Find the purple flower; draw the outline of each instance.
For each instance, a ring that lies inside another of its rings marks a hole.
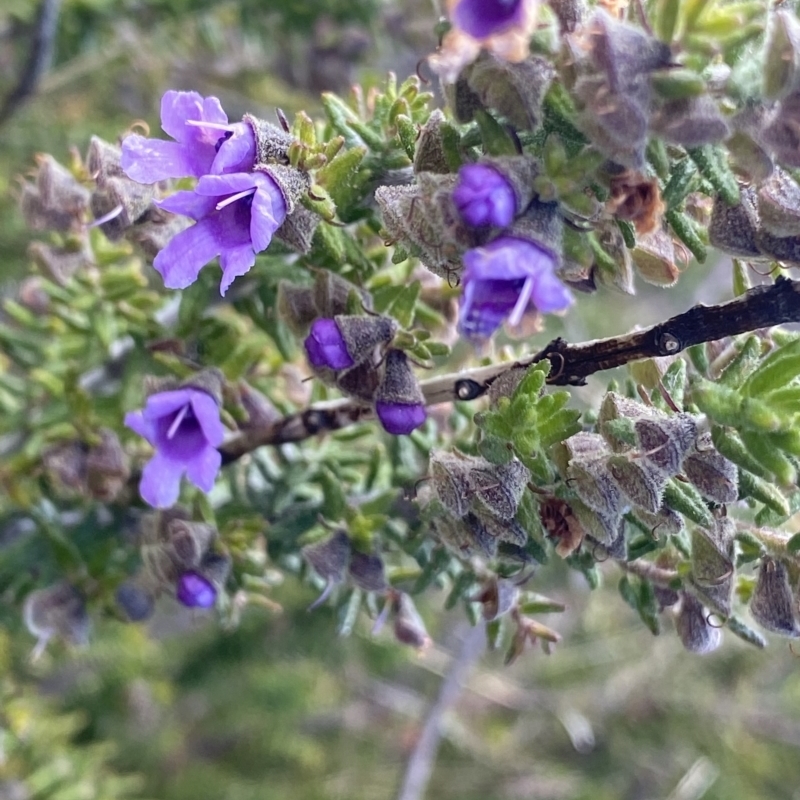
[[[424,404],[420,403],[409,404],[389,401],[379,401],[374,405],[377,415],[382,425],[387,432],[396,435],[407,435],[424,423],[426,419],[426,410]]]
[[[346,342],[339,328],[334,319],[326,318],[319,318],[311,326],[310,333],[304,343],[310,363],[315,367],[341,370],[354,366],[355,362],[348,351]]]
[[[462,277],[463,289],[460,306],[459,331],[468,338],[488,338],[507,317],[510,324],[517,325],[526,312],[534,310],[549,313],[565,310],[573,301],[570,293],[555,274],[556,259],[550,251],[530,241],[510,236],[503,236],[484,246],[467,251],[463,259],[465,267]]]
[[[460,0],[453,13],[453,20],[457,27],[476,39],[484,39],[516,24],[520,24],[523,19],[523,0]]]
[[[184,289],[195,281],[201,268],[219,255],[223,274],[220,290],[223,296],[234,279],[248,272],[255,262],[255,254],[267,248],[273,235],[286,217],[286,202],[282,191],[274,179],[266,173],[257,172],[248,174],[207,175],[200,178],[194,191],[180,191],[157,203],[162,209],[196,219],[196,224],[177,234],[155,258],[153,266],[163,276],[166,288]]]
[[[123,141],[121,165],[127,176],[138,182],[148,184],[171,178],[192,177],[229,172],[246,172],[253,168],[256,157],[256,142],[252,127],[246,122],[228,124],[227,116],[216,97],[203,98],[196,92],[167,91],[161,99],[161,128],[176,141],[169,141],[146,138],[136,134],[127,136]]]
[[[453,199],[461,216],[467,224],[473,227],[481,227],[490,225],[498,227],[507,227],[512,221],[516,213],[516,197],[512,183],[494,167],[484,164],[469,164],[460,169],[458,182],[453,192]]]
[[[185,472],[192,483],[204,492],[210,492],[221,465],[221,455],[217,449],[223,440],[224,432],[217,403],[211,395],[199,389],[185,388],[153,394],[149,397],[142,411],[128,413],[125,418],[125,425],[144,437],[154,446],[156,452],[143,469],[139,493],[147,503],[156,508],[170,508],[178,500],[181,477]]]
[[[197,572],[190,571],[181,575],[178,581],[176,596],[179,602],[188,607],[209,608],[213,606],[216,600],[217,591],[212,583]]]

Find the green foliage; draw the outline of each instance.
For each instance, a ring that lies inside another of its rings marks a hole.
[[[550,369],[549,362],[545,361],[536,364],[529,368],[510,398],[501,398],[494,409],[476,414],[476,424],[488,435],[510,443],[518,457],[531,471],[537,480],[546,483],[552,479],[552,469],[548,464],[547,450],[554,444],[562,441],[580,429],[578,422],[579,412],[565,407],[569,399],[569,393],[564,391],[544,393],[545,382]]]

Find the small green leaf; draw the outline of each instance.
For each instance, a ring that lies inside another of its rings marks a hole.
[[[748,265],[744,262],[738,259],[733,259],[733,292],[735,297],[741,296],[752,287],[752,283],[750,279],[750,270]]]
[[[487,112],[480,108],[475,114],[475,118],[480,130],[485,154],[499,156],[512,156],[517,154],[516,144],[508,131]]]
[[[706,144],[696,148],[688,149],[689,155],[696,164],[700,172],[709,182],[728,205],[737,205],[740,200],[738,183],[735,176],[728,165],[727,157],[721,149],[711,144]]]
[[[714,527],[714,520],[698,491],[692,485],[673,479],[666,484],[663,501],[666,506],[676,511],[697,524],[710,529]]]
[[[421,291],[421,285],[419,281],[414,281],[412,284],[402,287],[391,303],[387,310],[398,322],[403,328],[410,328],[413,323],[416,304]]]
[[[782,519],[786,519],[790,515],[791,511],[788,501],[778,489],[770,483],[743,470],[739,476],[739,497],[750,497],[761,502]]]
[[[676,235],[686,246],[695,257],[699,263],[704,263],[707,256],[707,251],[706,246],[696,231],[694,223],[687,215],[673,208],[667,211],[665,218],[673,230]]]
[[[762,352],[761,339],[754,335],[750,335],[743,341],[738,342],[739,350],[736,355],[726,366],[719,377],[719,382],[723,385],[733,389],[738,389],[754,371],[758,366]]]
[[[769,391],[785,387],[800,375],[800,340],[796,340],[776,350],[763,360],[756,371],[752,373],[742,387],[742,392],[752,397],[756,397]]]

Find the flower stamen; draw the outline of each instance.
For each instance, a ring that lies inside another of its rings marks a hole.
[[[517,326],[520,322],[529,304],[535,285],[535,280],[532,276],[526,279],[516,303],[508,319],[509,326]]]
[[[184,125],[190,126],[201,127],[233,133],[233,126],[230,124],[215,123],[202,120],[185,120]]]
[[[219,202],[215,207],[218,212],[228,205],[238,200],[251,195],[255,193],[257,187],[254,187],[232,195]]]
[[[119,204],[104,215],[87,224],[86,228],[91,229],[102,225],[114,219],[120,215],[124,209],[122,204]]]
[[[176,434],[181,424],[185,418],[189,410],[189,403],[181,407],[172,423],[167,431],[166,436],[168,440],[171,440]]]

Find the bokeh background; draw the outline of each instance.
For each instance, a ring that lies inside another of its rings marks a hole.
[[[461,614],[444,610],[445,593],[432,588],[420,605],[435,645],[420,656],[396,643],[388,631],[371,634],[371,621],[360,618],[347,638],[338,634],[341,621],[327,607],[308,613],[312,590],[287,580],[270,595],[281,610],[248,608],[238,629],[221,631],[211,618],[165,603],[149,627],[97,621],[89,648],[74,652],[55,646],[34,665],[28,660],[33,644],[15,610],[0,608],[0,800],[150,798],[161,800],[354,800],[397,797],[409,756],[418,744],[443,680],[457,663],[465,665],[465,685],[441,718],[441,745],[426,796],[443,800],[800,800],[800,660],[778,639],[763,653],[729,638],[721,649],[706,658],[687,654],[670,628],[654,638],[618,596],[619,571],[606,564],[603,587],[591,593],[580,575],[554,565],[532,579],[532,588],[567,604],[567,612],[542,618],[564,636],[550,656],[533,650],[508,668],[499,653],[481,653]],[[158,101],[166,87],[218,95],[232,119],[247,110],[274,120],[274,109],[315,113],[320,90],[346,91],[352,80],[374,85],[391,69],[403,79],[435,45],[436,10],[428,0],[240,0],[46,0],[55,17],[49,62],[34,96],[12,103],[38,30],[39,4],[30,0],[3,0],[0,17],[0,177],[0,292],[10,294],[28,268],[29,234],[16,208],[15,188],[39,151],[68,161],[71,146],[84,150],[92,133],[113,140],[136,119],[158,128]],[[601,295],[584,298],[567,321],[550,324],[532,346],[560,333],[575,341],[653,323],[700,301],[717,301],[729,295],[729,264],[690,265],[674,291],[641,286],[636,297]],[[604,385],[597,381],[576,393],[576,402],[588,402]],[[0,530],[0,547],[14,547],[11,533]]]

